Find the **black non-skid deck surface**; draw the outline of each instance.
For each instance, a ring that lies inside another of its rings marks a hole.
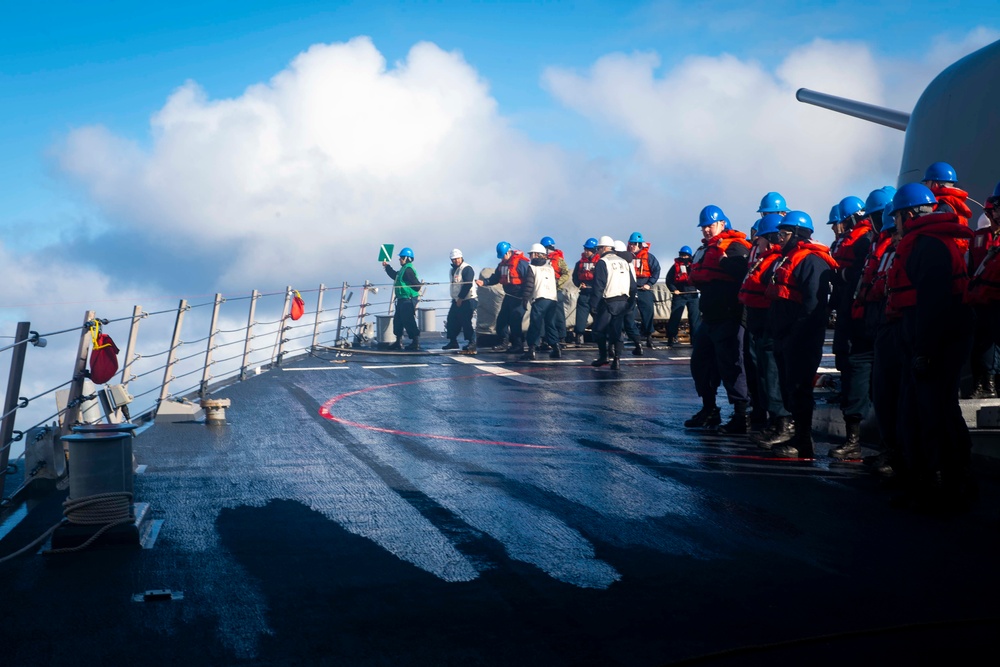
[[[886,493],[859,463],[770,460],[745,439],[682,429],[682,422],[698,408],[684,348],[627,359],[620,372],[589,367],[589,353],[570,351],[566,363],[506,364],[501,356],[390,359],[325,355],[304,359],[219,392],[233,400],[226,425],[160,424],[134,442],[138,463],[149,466],[136,480],[136,499],[150,503],[163,528],[152,550],[95,550],[68,556],[28,556],[0,566],[5,616],[0,635],[0,665],[212,664],[281,665],[658,665],[719,652],[708,664],[842,664],[845,660],[959,658],[991,646],[998,630],[997,613],[1000,494],[994,481],[982,480],[982,501],[970,513],[957,516],[922,515],[889,509]],[[57,501],[40,504],[0,545],[6,554],[56,521]],[[183,600],[134,603],[132,596],[155,588],[182,592]]]

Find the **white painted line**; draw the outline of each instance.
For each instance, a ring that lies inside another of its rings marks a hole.
[[[483,364],[500,364],[505,363],[500,361],[484,361],[479,359],[472,355],[466,355],[454,357],[454,361],[459,363],[472,365]]]
[[[690,357],[667,357],[668,360],[690,360]]]
[[[316,367],[294,368],[282,368],[282,371],[286,372],[299,371],[314,371],[337,370],[343,370],[349,368],[347,365],[336,365],[338,366]]]
[[[144,474],[147,468],[147,464],[141,464],[136,466],[135,474]]]
[[[363,369],[385,369],[408,368],[414,368],[427,367],[429,364],[399,364],[397,365],[378,365],[362,366]]]
[[[533,361],[521,362],[518,363],[545,364],[571,364],[584,363],[584,360],[580,359],[555,359],[541,360],[537,359]]]
[[[483,366],[477,365],[476,368],[485,372],[493,374],[502,377],[506,377],[513,380],[529,384],[546,384],[546,381],[536,377],[524,375],[508,369],[495,366]]]
[[[570,380],[552,380],[546,381],[546,384],[574,384],[597,383],[622,382],[658,382],[681,381],[694,381],[689,377],[664,377],[660,378],[620,378],[592,379],[582,380],[578,379]]]

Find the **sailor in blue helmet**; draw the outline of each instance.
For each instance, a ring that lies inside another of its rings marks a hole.
[[[830,225],[834,235],[834,240],[829,247],[831,253],[835,252],[840,243],[843,236],[843,228],[840,221],[840,209],[839,204],[832,206],[827,224]]]
[[[788,210],[785,199],[779,192],[768,192],[761,200],[760,205],[757,211],[762,218],[769,214],[773,213],[778,214],[783,216],[787,214]]]
[[[583,343],[586,329],[591,313],[591,307],[592,289],[594,277],[593,271],[600,257],[597,253],[598,239],[591,237],[585,241],[581,255],[574,268],[572,278],[573,282],[579,289],[576,305],[574,331],[570,334],[571,342],[579,345]]]
[[[861,458],[860,442],[861,422],[870,409],[871,373],[874,355],[874,339],[866,329],[862,313],[855,317],[854,298],[860,283],[865,260],[868,255],[875,236],[875,231],[864,201],[857,197],[849,196],[842,199],[838,206],[838,215],[843,232],[840,242],[830,253],[838,263],[837,280],[831,305],[837,312],[833,344],[836,368],[841,372],[841,408],[845,422],[846,438],[843,444],[830,450],[829,455],[838,460]],[[873,205],[884,196],[880,189],[869,195]]]
[[[523,304],[525,284],[529,270],[529,261],[521,251],[513,248],[510,243],[503,241],[498,244],[496,249],[497,257],[500,261],[494,273],[486,280],[477,280],[476,284],[480,287],[499,284],[503,287],[504,297],[496,321],[496,332],[500,339],[494,350],[515,353],[523,353],[523,320],[526,310]]]
[[[556,325],[558,344],[562,344],[567,337],[566,326],[565,309],[569,299],[566,288],[571,279],[571,273],[562,251],[556,248],[555,240],[550,236],[541,238],[540,243],[546,250],[547,258],[550,262],[555,273],[557,283],[558,307],[554,309],[554,316]],[[547,342],[540,346],[538,350],[549,350],[551,344]]]
[[[645,242],[641,232],[632,232],[627,243],[627,249],[633,256],[632,262],[635,270],[637,284],[636,303],[639,324],[636,326],[635,312],[626,317],[626,331],[635,345],[633,354],[641,356],[643,352],[642,347],[642,339],[649,350],[653,348],[652,340],[654,312],[654,295],[653,288],[660,278],[660,265],[656,257],[650,253],[650,242]]]
[[[973,497],[974,487],[970,474],[971,439],[959,404],[959,384],[961,369],[971,350],[973,314],[965,299],[968,282],[965,256],[959,244],[972,238],[973,232],[960,223],[955,212],[935,212],[937,201],[933,193],[923,184],[911,183],[901,187],[892,198],[892,210],[902,234],[888,278],[887,316],[900,318],[903,352],[908,362],[904,373],[899,414],[903,468],[896,471],[900,479],[899,493],[893,500],[895,505],[920,509],[957,509],[966,507]]]
[[[722,432],[734,434],[746,433],[749,427],[747,409],[749,398],[743,363],[743,308],[738,299],[738,292],[746,273],[749,245],[744,234],[732,229],[728,218],[719,207],[710,204],[701,210],[698,224],[703,234],[703,243],[692,258],[691,279],[700,292],[701,321],[692,338],[691,372],[697,392],[702,401],[702,409],[683,424],[687,428],[707,427],[721,424],[720,410],[716,404],[716,394],[720,380],[725,387],[728,400],[735,407],[731,420],[719,428]]]
[[[672,347],[676,342],[682,318],[686,309],[688,321],[689,333],[693,334],[699,323],[700,314],[699,303],[699,293],[690,276],[690,267],[693,255],[693,251],[690,246],[682,246],[665,278],[666,285],[671,294],[671,312],[667,327],[667,347]]]
[[[894,474],[893,466],[899,467],[902,455],[898,430],[899,420],[899,401],[904,373],[909,367],[902,351],[901,320],[897,317],[888,318],[886,306],[888,270],[893,266],[897,244],[901,238],[892,213],[892,197],[897,190],[886,185],[887,200],[880,211],[874,208],[870,211],[873,223],[881,232],[866,261],[855,305],[863,308],[866,327],[874,336],[874,358],[872,370],[872,403],[882,447],[878,456],[865,460],[879,475],[890,477]]]
[[[406,348],[407,351],[419,351],[419,331],[415,317],[415,312],[422,284],[412,264],[414,259],[414,251],[407,246],[400,250],[398,257],[401,266],[398,271],[392,267],[388,261],[383,261],[382,264],[388,276],[394,280],[393,290],[396,302],[393,320],[393,332],[396,338],[395,342],[390,345],[389,350],[398,350],[402,348],[401,342],[404,331],[412,341]]]
[[[768,213],[759,221],[758,234],[755,240],[756,259],[751,265],[741,287],[739,297],[746,309],[746,336],[750,341],[744,353],[751,357],[755,371],[752,378],[748,370],[748,379],[757,385],[751,393],[754,408],[751,417],[752,430],[758,431],[750,437],[751,442],[759,444],[771,444],[784,441],[784,433],[791,430],[791,418],[783,403],[778,369],[774,354],[774,342],[768,323],[770,300],[766,295],[766,288],[770,284],[774,266],[781,258],[782,246],[779,241],[779,224],[785,219],[779,213]]]
[[[816,371],[821,361],[826,329],[828,299],[836,265],[826,246],[812,241],[813,223],[809,215],[801,211],[790,211],[779,225],[778,239],[782,246],[782,256],[774,266],[771,281],[765,292],[770,301],[767,323],[774,338],[774,351],[784,407],[792,416],[791,427],[785,429],[780,438],[760,443],[763,448],[771,448],[776,456],[788,458],[810,458],[814,456],[811,432],[814,405],[813,386]]]

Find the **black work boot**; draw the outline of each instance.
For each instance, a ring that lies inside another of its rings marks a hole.
[[[599,356],[598,359],[592,362],[591,365],[595,367],[599,367],[608,364],[608,353],[606,340],[601,336],[597,340]]]
[[[791,418],[787,416],[783,416],[776,419],[773,429],[767,430],[758,435],[751,436],[751,441],[764,449],[770,449],[776,445],[784,444],[792,440],[795,435],[795,427]]]
[[[648,335],[645,340],[646,347],[651,350],[654,349],[654,348],[652,340],[652,335]]]
[[[509,340],[506,338],[502,338],[498,344],[493,347],[493,351],[504,352],[508,350],[509,344]]]
[[[634,344],[633,355],[638,356],[643,356],[643,349],[642,344],[640,339],[636,338],[632,340],[633,344]]]
[[[529,361],[534,361],[536,358],[535,350],[535,346],[529,345],[526,351],[521,355],[520,360]]]
[[[676,337],[668,336],[666,340],[665,347],[670,348],[674,347],[675,342],[675,338]]]
[[[620,359],[617,353],[612,358],[610,364],[610,370],[620,370]]]
[[[996,398],[996,385],[995,376],[991,374],[987,374],[983,384],[983,391],[984,395],[983,398],[988,399]]]
[[[412,339],[410,344],[404,349],[407,351],[420,351],[419,341],[419,337]]]
[[[402,345],[401,341],[398,337],[393,343],[389,345],[387,349],[391,351],[395,351],[402,350]]]
[[[447,344],[443,346],[442,350],[450,350],[459,349],[459,345],[456,339],[451,339]]]
[[[814,458],[814,450],[811,432],[812,417],[810,413],[793,417],[792,422],[794,426],[795,435],[787,442],[773,447],[772,454],[782,458],[798,458],[809,459]]]
[[[828,455],[835,460],[858,459],[862,458],[862,451],[860,445],[860,439],[861,419],[851,417],[846,422],[846,440],[844,444],[829,451]]]
[[[723,425],[719,426],[718,431],[723,434],[729,434],[734,435],[747,433],[749,425],[749,418],[746,412],[747,403],[744,401],[738,401],[734,403],[734,413],[730,421]]]
[[[562,358],[562,352],[560,346],[556,344],[552,349],[549,355],[550,358],[554,359],[558,359]]]
[[[700,411],[684,422],[684,427],[689,428],[703,428],[715,426],[721,424],[720,408],[712,404],[712,406],[704,406]]]

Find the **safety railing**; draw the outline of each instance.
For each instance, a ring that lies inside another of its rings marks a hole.
[[[0,377],[7,376],[6,399],[0,421],[0,499],[3,495],[4,478],[24,455],[24,436],[41,427],[51,426],[66,434],[74,424],[129,419],[140,422],[151,419],[165,401],[202,399],[216,389],[281,364],[283,360],[328,348],[353,347],[373,342],[375,335],[374,316],[392,314],[392,284],[366,281],[360,285],[321,286],[310,290],[253,291],[249,294],[180,299],[176,307],[146,310],[140,304],[125,312],[85,312],[80,324],[47,331],[34,331],[29,322],[19,322],[13,336],[0,338]],[[89,362],[95,331],[110,335],[119,347],[119,370],[114,378],[98,388],[89,379]],[[428,283],[422,296],[428,307],[448,306],[448,284]],[[289,317],[295,294],[301,295],[306,307],[297,321]],[[122,408],[120,398],[127,393],[132,399]]]

